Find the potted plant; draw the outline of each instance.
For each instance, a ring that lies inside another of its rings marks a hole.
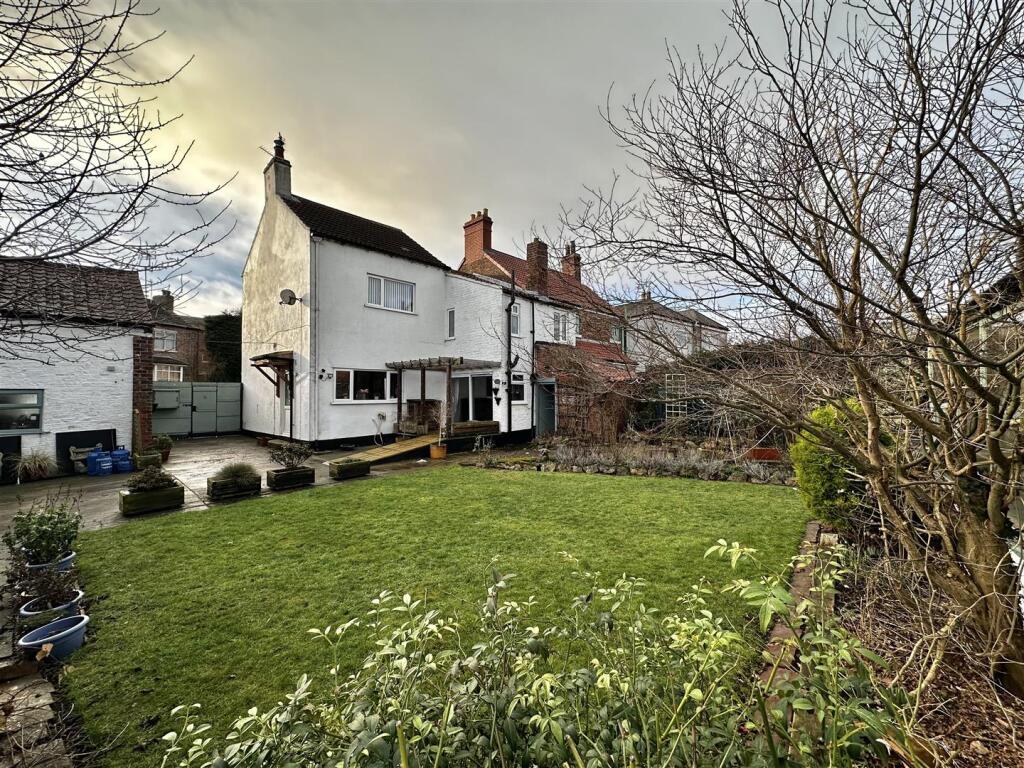
[[[304,443],[281,443],[270,450],[270,458],[283,468],[267,470],[267,486],[273,490],[280,490],[304,486],[313,484],[315,480],[314,468],[303,465],[312,456],[312,449]]]
[[[86,627],[89,622],[89,616],[80,614],[51,621],[40,628],[31,631],[18,640],[19,648],[29,651],[35,651],[38,660],[47,656],[58,661],[64,661],[84,643]]]
[[[30,599],[21,606],[18,613],[21,618],[38,624],[40,619],[46,622],[78,613],[78,606],[85,593],[76,587],[77,575],[74,571],[58,571],[51,569],[29,575],[25,580],[25,586]]]
[[[221,467],[214,476],[207,479],[207,495],[209,500],[216,501],[259,495],[261,488],[261,477],[252,465],[244,462],[234,462]]]
[[[170,475],[158,467],[149,467],[131,475],[119,495],[119,507],[122,514],[129,516],[181,507],[184,503],[184,487]]]
[[[153,445],[160,455],[162,462],[166,463],[169,459],[173,443],[171,437],[165,434],[154,435]]]
[[[444,401],[440,399],[433,408],[432,415],[438,425],[438,443],[429,445],[430,458],[434,460],[443,459],[447,458],[447,446],[444,441],[447,433],[448,419],[448,410]]]
[[[347,458],[341,458],[329,463],[329,473],[331,478],[337,480],[342,480],[369,475],[371,466],[370,461]]]
[[[34,449],[19,456],[14,460],[17,482],[45,479],[55,473],[57,469],[56,463],[50,455],[41,449]]]
[[[28,573],[45,570],[66,570],[70,568],[76,555],[72,548],[80,527],[81,517],[78,509],[79,499],[67,492],[48,493],[45,498],[35,500],[27,510],[20,508],[12,520],[11,527],[3,536],[3,540],[10,550],[14,561],[22,564]]]

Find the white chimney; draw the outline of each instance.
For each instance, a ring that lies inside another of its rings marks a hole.
[[[265,184],[265,194],[267,199],[274,195],[285,196],[291,195],[291,163],[284,158],[284,141],[280,134],[274,142],[274,154],[264,170]]]

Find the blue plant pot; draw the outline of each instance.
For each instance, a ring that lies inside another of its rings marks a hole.
[[[29,564],[26,568],[31,572],[38,572],[51,569],[61,572],[69,571],[77,555],[76,551],[72,551],[63,557],[55,561],[35,565]]]
[[[83,590],[77,590],[74,598],[66,604],[50,608],[45,608],[40,605],[41,598],[35,598],[22,605],[19,611],[19,616],[26,619],[37,619],[49,617],[55,619],[77,615],[79,603],[84,596]]]
[[[26,650],[39,651],[45,643],[53,644],[49,656],[59,661],[64,661],[83,644],[89,619],[87,614],[58,619],[28,633],[18,641],[18,647]]]

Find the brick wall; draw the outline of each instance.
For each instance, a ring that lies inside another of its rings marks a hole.
[[[134,414],[133,444],[136,451],[152,443],[153,382],[153,338],[149,336],[135,336],[133,340],[133,373],[132,406]]]
[[[204,330],[180,326],[160,326],[176,332],[176,348],[173,352],[157,353],[168,358],[174,358],[186,367],[184,373],[184,381],[212,381],[215,371],[215,365],[207,351]]]

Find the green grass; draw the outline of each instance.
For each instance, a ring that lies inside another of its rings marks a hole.
[[[111,746],[98,763],[110,767],[160,765],[160,737],[175,725],[168,711],[177,704],[202,703],[204,717],[221,734],[248,707],[269,705],[289,691],[303,671],[323,680],[328,660],[325,649],[307,634],[307,628],[335,624],[364,613],[370,600],[383,588],[423,595],[443,610],[464,612],[470,623],[485,592],[489,562],[498,555],[501,570],[517,572],[509,597],[537,596],[540,617],[565,607],[580,588],[558,552],[568,550],[611,582],[622,572],[649,580],[645,601],[666,610],[703,575],[720,585],[735,576],[722,561],[702,559],[704,550],[720,537],[758,548],[769,565],[781,568],[796,551],[807,515],[792,488],[670,479],[490,471],[451,467],[320,488],[201,511],[164,516],[80,536],[79,559],[91,609],[90,642],[76,657],[66,681],[69,694],[95,747]],[[722,596],[714,607],[736,620],[743,620],[743,606]],[[354,667],[368,648],[357,635],[343,660]]]

